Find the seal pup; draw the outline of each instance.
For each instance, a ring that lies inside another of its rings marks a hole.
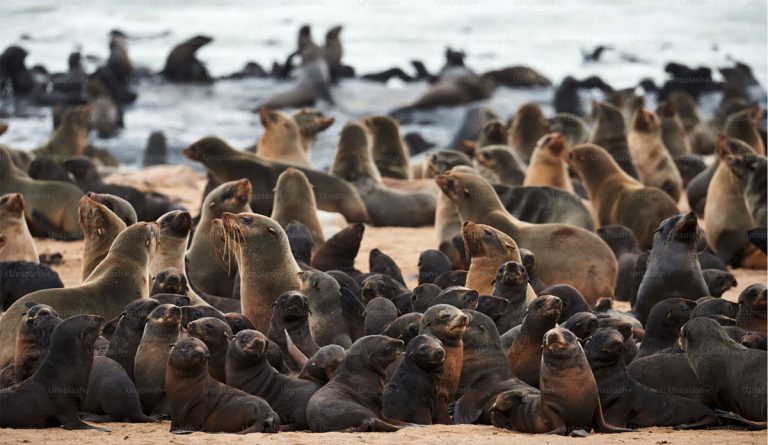
[[[145,325],[150,314],[160,303],[154,299],[146,299],[142,298],[133,301],[126,305],[124,311],[115,319],[118,321],[111,320],[109,324],[115,324],[115,329],[110,339],[109,346],[105,355],[121,365],[131,380],[134,381],[134,366],[135,356],[143,335]]]
[[[132,204],[125,199],[115,195],[106,193],[101,193],[87,192],[86,195],[94,201],[103,205],[112,212],[125,223],[126,226],[130,226],[134,224],[138,221],[137,215]]]
[[[474,152],[473,164],[478,173],[487,180],[493,184],[512,186],[523,184],[527,174],[527,169],[523,160],[512,148],[506,145],[489,145],[478,149]]]
[[[229,342],[233,337],[232,331],[228,323],[217,318],[213,317],[205,317],[194,320],[188,323],[186,327],[189,336],[197,338],[203,341],[208,349],[210,355],[208,365],[208,371],[210,376],[223,383],[226,383],[225,364]]]
[[[188,83],[211,83],[213,79],[204,64],[196,58],[196,53],[199,49],[212,41],[212,37],[201,35],[197,35],[175,46],[166,58],[164,69],[160,72],[169,82]]]
[[[264,132],[259,139],[256,155],[265,159],[311,168],[311,164],[307,152],[302,145],[300,128],[296,121],[289,115],[278,111],[271,111],[264,107],[260,107],[259,113]]]
[[[617,300],[634,302],[640,279],[636,275],[637,263],[642,252],[636,237],[630,229],[620,224],[609,224],[598,228],[596,232],[609,246],[612,250],[619,263],[615,292]]]
[[[244,434],[256,432],[261,433],[277,433],[280,426],[280,418],[264,399],[251,395],[213,379],[208,373],[208,350],[201,340],[194,338],[181,338],[175,342],[170,352],[165,378],[171,416],[171,433],[184,433],[196,431],[237,433]]]
[[[39,259],[36,245],[28,228],[24,214],[25,206],[24,196],[18,193],[0,195],[0,233],[6,236],[6,242],[0,250],[0,261],[4,262],[15,261],[25,261],[35,263],[39,263]]]
[[[299,378],[315,382],[320,385],[326,385],[338,367],[346,356],[346,349],[338,345],[331,344],[322,347],[306,361],[298,375]]]
[[[759,105],[753,105],[731,115],[727,118],[722,132],[729,137],[741,140],[750,145],[757,154],[765,156],[766,152],[765,143],[758,130],[762,119],[763,112]]]
[[[452,264],[449,258],[441,251],[434,249],[427,249],[420,253],[418,264],[418,285],[432,283],[440,274],[454,270]]]
[[[280,417],[281,429],[292,428],[290,429],[304,430],[308,428],[306,406],[312,395],[322,386],[313,382],[294,377],[283,375],[276,371],[269,363],[266,358],[268,339],[260,332],[252,330],[245,330],[239,332],[230,343],[227,351],[226,366],[226,383],[247,393],[264,398]]]
[[[641,248],[651,248],[654,231],[664,219],[679,213],[675,203],[667,193],[655,188],[647,187],[621,170],[612,157],[601,147],[591,144],[574,146],[569,155],[570,164],[581,178],[586,188],[599,225],[621,224],[629,228],[636,236]]]
[[[162,131],[153,131],[149,137],[144,152],[143,163],[144,167],[149,166],[167,164],[168,154],[167,139],[165,135]]]
[[[79,415],[80,398],[72,395],[86,393],[93,360],[93,346],[104,325],[104,318],[93,315],[75,315],[64,320],[53,330],[49,351],[44,358],[38,370],[28,379],[10,388],[0,390],[0,426],[20,428],[42,428],[60,425],[71,430],[95,429],[101,431],[110,431],[105,428],[92,426],[82,421]]]
[[[754,283],[744,289],[740,294],[738,300],[738,311],[735,318],[736,325],[748,331],[754,331],[765,335],[768,328],[766,324],[766,310],[768,294],[766,287],[763,283]]]
[[[341,230],[325,242],[312,258],[312,267],[321,271],[325,271],[338,270],[353,276],[358,276],[361,272],[355,268],[354,263],[360,247],[365,228],[365,225],[361,223],[352,224]]]
[[[398,430],[407,424],[385,418],[382,414],[382,394],[384,387],[384,369],[402,353],[404,345],[402,341],[383,336],[376,335],[360,338],[350,348],[346,357],[336,370],[328,383],[316,391],[308,402],[306,413],[310,428],[314,432],[340,431],[344,430],[362,432],[370,431],[389,432]]]
[[[747,207],[754,220],[756,227],[766,227],[768,224],[768,188],[767,184],[768,180],[768,159],[764,156],[742,155],[730,157],[727,162],[732,173],[740,180],[743,185],[743,192]]]
[[[181,333],[181,320],[182,312],[180,308],[173,305],[168,304],[157,306],[149,315],[146,320],[141,340],[136,350],[134,361],[133,375],[142,404],[148,413],[168,414],[167,400],[164,383],[167,363],[170,352],[168,346],[175,343]]]
[[[678,202],[683,188],[682,179],[671,155],[663,143],[660,119],[655,113],[642,109],[636,112],[632,119],[632,124],[627,139],[630,152],[641,181],[648,186],[655,187],[664,191],[669,194],[673,201]]]
[[[279,345],[285,357],[290,355],[287,339],[288,336],[293,343],[306,357],[310,357],[317,352],[319,348],[312,337],[309,326],[310,306],[308,298],[298,291],[287,291],[280,295],[273,305],[273,310],[267,335],[269,339]]]
[[[300,282],[300,291],[308,298],[310,311],[309,322],[309,327],[312,338],[318,346],[324,346],[330,344],[337,344],[348,349],[356,339],[362,336],[364,328],[364,304],[359,297],[353,294],[346,288],[342,288],[336,280],[326,273],[318,271],[303,271],[298,274]]]
[[[28,309],[23,315],[16,340],[14,360],[9,367],[12,371],[12,380],[8,384],[19,383],[29,378],[36,372],[44,358],[50,345],[50,337],[54,329],[61,321],[57,313],[52,307],[42,304],[38,305],[33,302],[28,302]]]
[[[636,359],[653,354],[675,345],[679,338],[680,328],[690,319],[691,315],[692,309],[696,307],[696,302],[680,298],[670,298],[657,302],[651,309],[647,320],[644,325],[645,331],[644,335],[637,352]]]
[[[312,235],[313,247],[315,253],[325,241],[322,228],[316,212],[317,205],[312,191],[313,187],[305,175],[299,170],[292,168],[288,168],[279,175],[275,189],[275,198],[271,218],[277,221],[284,229],[292,221],[297,221],[305,225]]]
[[[524,266],[518,262],[514,261],[508,261],[501,265],[498,269],[494,278],[492,295],[503,299],[508,302],[507,308],[495,322],[499,332],[506,332],[516,326],[521,324],[527,311],[529,280],[527,272]]]

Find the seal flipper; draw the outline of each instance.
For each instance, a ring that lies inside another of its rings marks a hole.
[[[485,397],[477,391],[470,391],[459,398],[453,405],[453,424],[473,424],[480,418],[483,412],[484,399],[487,400],[487,397]]]
[[[365,306],[361,299],[351,291],[345,287],[340,287],[340,299],[342,314],[344,320],[347,326],[350,337],[353,342],[364,335],[364,318]]]
[[[768,429],[768,422],[764,421],[753,421],[745,418],[738,414],[716,409],[715,414],[721,422],[730,425],[737,425],[753,431]]]
[[[297,367],[300,370],[305,366],[308,361],[308,359],[304,353],[298,348],[292,340],[286,328],[284,332],[286,340],[286,346],[288,351],[288,355]]]
[[[595,432],[602,433],[613,433],[628,432],[632,432],[637,431],[633,429],[617,427],[609,424],[604,419],[600,402],[599,403],[599,399],[593,417],[593,424],[592,426]]]

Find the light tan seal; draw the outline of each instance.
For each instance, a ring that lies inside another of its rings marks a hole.
[[[84,194],[79,188],[72,184],[56,181],[33,180],[23,171],[14,165],[10,153],[6,147],[0,145],[0,194],[13,193],[19,193],[23,195],[25,200],[25,216],[27,221],[35,229],[31,232],[36,235],[53,237],[63,239],[78,239],[82,238],[77,211],[79,199]]]
[[[259,110],[261,122],[264,127],[264,133],[260,136],[256,154],[261,158],[310,168],[311,164],[307,153],[302,146],[300,127],[292,117],[279,111],[272,111],[262,106]]]
[[[570,164],[582,179],[595,212],[599,225],[621,224],[629,228],[635,234],[641,247],[647,249],[652,246],[653,234],[663,219],[680,213],[675,203],[668,194],[659,189],[645,186],[622,170],[610,154],[601,147],[591,144],[574,146],[569,157]]]
[[[98,315],[110,320],[118,316],[128,303],[138,298],[147,298],[149,294],[149,279],[148,266],[157,248],[158,224],[153,222],[149,223],[143,222],[134,225],[121,232],[113,243],[107,256],[80,286],[67,288],[47,289],[33,292],[16,301],[0,319],[0,369],[8,364],[13,357],[16,335],[23,313],[27,310],[26,303],[31,301],[40,304],[47,304],[54,308],[62,318],[84,313]]]
[[[39,262],[38,252],[34,241],[29,231],[24,214],[25,204],[23,196],[17,192],[0,196],[0,233],[6,237],[6,242],[4,246],[0,251],[0,261],[4,262],[13,261],[25,261],[37,263]]]
[[[569,150],[565,139],[560,133],[550,133],[540,139],[533,151],[527,172],[523,184],[525,186],[549,186],[561,189],[574,194],[575,192],[568,173],[568,164],[567,162]]]
[[[766,155],[766,148],[762,138],[758,130],[762,117],[763,113],[759,105],[753,105],[728,117],[723,130],[726,135],[730,137],[742,140],[751,146],[757,154]]]
[[[613,295],[618,267],[616,259],[607,244],[595,234],[584,229],[565,224],[531,224],[519,220],[506,211],[495,191],[489,183],[477,175],[452,171],[436,178],[437,183],[446,195],[453,200],[463,221],[470,221],[491,226],[505,233],[517,242],[520,247],[531,250],[537,258],[537,274],[544,283],[553,284],[569,284],[575,287],[590,301],[595,301],[600,298]]]
[[[646,185],[660,189],[669,194],[675,202],[679,201],[683,188],[681,176],[668,149],[664,145],[662,138],[662,132],[660,120],[656,114],[641,108],[634,114],[627,139],[633,162],[638,172],[640,180]]]
[[[242,312],[254,325],[257,331],[268,332],[272,311],[272,306],[281,294],[287,291],[300,289],[299,273],[301,270],[292,255],[286,234],[276,221],[265,216],[249,213],[233,214],[226,211],[221,218],[227,238],[227,250],[234,251],[240,273],[241,304]]]
[[[540,107],[536,104],[532,103],[526,103],[519,107],[514,116],[511,124],[508,136],[508,145],[518,152],[525,161],[529,160],[534,149],[537,143],[548,131],[549,126]]]
[[[38,156],[51,158],[59,162],[63,162],[72,157],[86,154],[87,139],[89,126],[90,107],[86,105],[80,106],[70,107],[66,109],[63,115],[61,124],[54,132],[46,143],[33,151]]]
[[[374,116],[361,119],[363,124],[371,136],[371,150],[374,162],[379,171],[382,176],[387,177],[401,179],[411,179],[411,172],[410,161],[406,146],[400,134],[398,123],[393,119],[387,116]]]
[[[271,217],[284,228],[292,221],[300,222],[308,228],[312,235],[313,246],[311,251],[316,252],[325,241],[321,225],[317,215],[317,206],[312,185],[303,172],[294,168],[287,168],[278,178],[275,193],[275,201]]]
[[[78,210],[84,237],[81,280],[85,280],[105,258],[118,234],[127,228],[126,224],[116,215],[106,207],[87,196],[82,196]]]
[[[324,115],[321,111],[311,108],[303,108],[292,115],[300,130],[301,145],[305,153],[309,153],[319,133],[324,131],[330,127],[335,121],[334,117]]]

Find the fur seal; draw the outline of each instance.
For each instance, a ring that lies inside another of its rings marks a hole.
[[[684,353],[671,352],[654,354],[634,360],[627,367],[627,371],[631,378],[644,385],[663,392],[695,400],[712,408],[718,407],[710,390],[699,381]]]
[[[675,102],[670,100],[665,100],[657,106],[656,113],[660,118],[661,134],[663,144],[667,149],[677,165],[677,160],[681,157],[692,154],[692,150],[691,143],[678,110]]]
[[[346,357],[346,349],[338,345],[331,344],[322,347],[312,356],[306,362],[298,375],[299,378],[312,381],[322,385],[326,385],[338,367]]]
[[[63,288],[64,286],[58,274],[49,267],[45,265],[37,263],[18,261],[11,262],[0,262],[0,283],[2,283],[2,287],[0,287],[0,308],[5,311],[15,302],[28,294],[39,290],[46,289]],[[1,239],[5,235],[0,235]],[[2,242],[0,238],[0,246]]]
[[[727,162],[732,173],[740,180],[743,185],[743,192],[747,207],[757,227],[765,227],[768,223],[768,188],[767,184],[768,180],[768,161],[765,156],[743,155],[730,157]]]
[[[418,285],[432,283],[435,279],[443,273],[454,270],[452,264],[449,258],[441,251],[433,249],[427,249],[419,254],[418,269]]]
[[[714,147],[714,136],[708,122],[703,116],[698,108],[696,100],[687,92],[683,90],[678,89],[673,91],[668,95],[667,100],[674,103],[680,115],[684,128],[687,133],[691,143],[691,147],[694,153],[705,154],[712,154]]]
[[[634,302],[641,277],[636,277],[636,270],[639,259],[642,252],[636,237],[630,229],[620,224],[609,224],[599,228],[596,232],[609,246],[612,250],[619,263],[619,267],[615,292],[617,300]]]
[[[589,128],[586,122],[580,117],[574,114],[559,112],[548,120],[549,124],[549,131],[561,134],[565,139],[568,146],[572,147],[579,144],[587,143],[589,139]]]
[[[554,328],[560,316],[563,306],[562,301],[557,297],[549,295],[541,295],[531,302],[521,324],[519,333],[515,338],[507,353],[507,358],[510,364],[513,375],[531,386],[537,387],[539,383],[540,368],[542,353],[540,341],[549,330]]]
[[[492,226],[508,235],[513,239],[522,243],[520,247],[530,249],[537,256],[537,274],[543,282],[570,284],[580,290],[588,300],[595,301],[601,297],[613,295],[617,270],[617,262],[607,244],[595,234],[583,229],[563,224],[531,224],[520,221],[504,209],[497,194],[487,182],[478,176],[466,173],[449,172],[436,178],[436,181],[443,191],[455,204],[463,221],[471,221]],[[579,252],[578,257],[571,260],[564,259],[561,252]]]
[[[768,415],[766,404],[766,382],[763,376],[767,373],[768,353],[764,351],[746,348],[730,338],[716,321],[703,317],[696,317],[686,323],[681,330],[681,345],[699,381],[711,390],[719,405],[728,411],[732,411],[751,421],[765,422]]]
[[[33,302],[28,302],[29,308],[23,315],[16,340],[14,360],[12,366],[14,383],[22,382],[32,376],[40,366],[49,348],[52,332],[61,321],[57,313],[52,307],[42,304],[38,305]]]
[[[364,337],[356,341],[350,348],[345,359],[336,370],[328,383],[314,393],[307,404],[306,415],[312,432],[322,432],[346,430],[362,432],[369,431],[396,431],[407,424],[388,419],[382,415],[382,394],[384,386],[384,369],[398,357],[404,346],[402,341],[379,335]]]
[[[301,143],[303,149],[305,153],[309,153],[319,133],[324,131],[330,127],[335,121],[334,117],[324,115],[321,111],[310,108],[302,108],[294,113],[292,117],[296,122],[300,129]]]
[[[548,131],[548,124],[540,107],[534,103],[527,103],[520,106],[515,113],[511,123],[508,138],[508,145],[518,152],[519,155],[527,162],[531,157],[533,151],[537,143]]]
[[[264,127],[264,132],[259,139],[256,155],[264,159],[311,168],[311,164],[307,152],[302,145],[299,125],[290,115],[277,111],[271,111],[262,106],[259,110],[261,122]]]
[[[371,150],[372,158],[376,167],[382,176],[406,180],[411,178],[411,173],[410,162],[405,144],[400,135],[399,126],[395,120],[387,116],[373,116],[371,117],[363,118],[362,122],[371,137]]]
[[[565,138],[558,133],[549,133],[541,138],[537,143],[531,155],[530,163],[523,182],[523,186],[540,185],[551,186],[575,194],[575,192],[568,173],[568,162],[567,162],[569,150]]]
[[[124,311],[117,318],[116,327],[110,339],[109,346],[105,356],[112,359],[123,367],[130,379],[134,381],[134,362],[135,356],[143,335],[145,325],[150,314],[160,304],[157,300],[141,298],[131,302],[126,306]]]
[[[387,326],[392,322],[398,318],[398,310],[394,303],[390,300],[382,297],[377,297],[367,302],[364,314],[364,335],[376,335],[383,334]]]
[[[144,152],[143,163],[144,167],[149,166],[167,164],[168,156],[167,138],[162,131],[153,131],[149,137]]]
[[[442,290],[438,296],[433,300],[432,305],[445,304],[453,306],[463,310],[476,310],[478,303],[479,295],[476,290],[467,288],[462,286],[452,286]]]
[[[227,238],[227,247],[235,252],[240,274],[242,312],[254,325],[258,331],[268,331],[272,305],[283,292],[291,290],[298,290],[300,286],[298,274],[301,271],[291,253],[285,233],[278,223],[270,218],[252,213],[244,213],[236,214],[225,212],[221,218]]]
[[[15,261],[25,261],[35,263],[39,262],[38,252],[34,241],[28,228],[24,214],[25,208],[25,202],[23,196],[19,193],[10,193],[0,196],[0,233],[6,236],[6,242],[0,250],[0,261],[4,262]]]
[[[310,268],[313,245],[312,235],[307,227],[303,224],[297,221],[291,221],[284,227],[291,251],[297,263],[302,270]],[[239,289],[237,293],[239,294]]]
[[[200,339],[205,343],[210,355],[208,365],[208,371],[210,376],[223,383],[226,383],[225,364],[229,342],[233,335],[232,331],[228,323],[217,318],[211,317],[204,317],[199,319],[189,322],[186,327],[190,336]]]
[[[768,297],[768,292],[764,283],[754,283],[744,289],[740,294],[738,300],[739,307],[736,316],[736,325],[748,331],[755,331],[765,335],[767,327],[766,324],[766,301]]]
[[[363,314],[365,306],[360,299],[346,288],[341,288],[338,282],[328,274],[318,271],[305,271],[298,274],[300,282],[301,291],[308,299],[310,308],[309,325],[312,338],[319,347],[334,343],[347,348],[361,335],[364,328],[364,321]]]
[[[105,206],[95,201],[88,196],[83,196],[80,200],[78,211],[80,219],[80,223],[84,237],[81,280],[86,280],[91,273],[106,257],[112,244],[119,233],[126,229],[126,224],[116,215]]]
[[[312,267],[322,271],[338,270],[354,276],[361,274],[354,266],[355,259],[359,251],[361,242],[365,229],[365,225],[361,223],[356,223],[346,227],[327,240],[315,254],[312,258]]]
[[[110,421],[125,421],[139,423],[157,422],[156,419],[143,414],[140,399],[135,385],[120,364],[109,358],[96,355],[94,360],[90,375],[87,392],[84,396],[81,411],[89,413],[88,419],[99,422]]]
[[[168,414],[166,391],[164,383],[168,358],[170,354],[169,346],[175,343],[180,335],[182,310],[178,307],[168,304],[157,306],[149,315],[146,321],[141,339],[135,354],[133,375],[142,404],[148,413]]]
[[[218,234],[213,231],[212,223],[214,219],[219,218],[226,212],[238,213],[251,211],[249,205],[252,190],[251,183],[246,179],[241,179],[237,181],[226,182],[218,186],[207,195],[203,201],[200,220],[191,241],[186,257],[186,268],[189,279],[194,288],[206,293],[226,297],[231,296],[234,283],[234,276],[237,265],[231,252],[216,252],[214,246],[214,239]],[[223,259],[223,265],[211,259],[218,258]]]
[[[215,380],[208,373],[208,350],[201,340],[193,338],[180,338],[174,345],[169,355],[165,381],[171,416],[171,432],[182,433],[195,431],[239,433],[243,434],[255,432],[262,433],[277,433],[280,426],[280,418],[262,398],[251,395]]]
[[[598,225],[621,224],[629,228],[636,236],[641,248],[649,248],[652,244],[654,232],[663,219],[678,214],[677,206],[670,196],[658,189],[645,186],[622,171],[611,156],[603,149],[596,145],[586,144],[573,147],[569,157],[570,164],[582,179],[596,214]]]
[[[316,212],[317,205],[312,191],[313,187],[303,172],[293,168],[288,168],[279,175],[275,189],[275,199],[271,216],[277,222],[284,228],[292,221],[297,221],[305,225],[311,233],[313,242],[313,251],[317,251],[325,240],[322,228]]]
[[[195,57],[198,50],[212,41],[213,38],[201,35],[197,35],[175,46],[171,51],[166,59],[164,68],[161,72],[165,79],[171,82],[184,83],[211,83],[213,79],[204,64]]]
[[[700,402],[655,390],[636,381],[627,372],[623,359],[624,339],[621,333],[611,328],[598,328],[586,342],[585,353],[597,383],[601,405],[605,421],[613,425],[630,427],[671,426],[683,425],[690,427],[694,424],[699,427],[717,423],[717,418],[712,410]]]
[[[21,317],[26,310],[25,303],[30,300],[40,304],[48,304],[55,308],[62,317],[83,312],[96,314],[111,319],[119,315],[127,303],[137,298],[146,298],[148,294],[148,265],[157,247],[157,239],[158,227],[156,223],[138,223],[120,233],[113,243],[107,256],[80,286],[61,289],[47,289],[30,293],[12,305],[0,320],[0,369],[9,362],[13,353],[13,344]]]
[[[126,226],[130,226],[134,224],[138,221],[137,215],[132,204],[125,199],[115,195],[104,193],[87,192],[86,195],[94,201],[103,205],[112,212],[125,223]]]
[[[18,193],[24,196],[25,202],[25,218],[32,228],[33,235],[42,235],[66,240],[82,238],[82,233],[78,222],[77,203],[84,192],[74,185],[57,181],[47,181],[33,180],[23,171],[14,165],[9,150],[5,147],[0,145],[0,194]]]
[[[89,117],[92,109],[86,105],[68,107],[64,112],[61,123],[53,133],[47,142],[40,147],[34,150],[36,156],[49,158],[62,163],[71,157],[84,155],[86,151],[87,139],[89,127]]]
[[[510,147],[506,145],[489,145],[475,150],[473,164],[480,175],[493,184],[512,186],[523,184],[527,174],[527,170],[524,162],[520,156]]]
[[[690,318],[692,309],[697,306],[694,301],[678,298],[667,298],[656,303],[651,309],[646,322],[644,325],[645,332],[637,353],[636,358],[639,358],[656,353],[676,344],[679,338],[680,329]]]
[[[0,390],[0,426],[20,428],[42,428],[60,425],[69,430],[95,429],[108,432],[105,428],[94,427],[82,421],[79,415],[80,398],[75,395],[86,393],[93,360],[93,346],[104,324],[104,318],[93,315],[76,315],[66,319],[57,325],[52,334],[50,347],[39,368],[32,377],[10,388]]]
[[[605,421],[600,402],[598,387],[577,337],[568,330],[561,328],[552,328],[543,335],[541,367],[540,391],[523,383],[516,384],[514,388],[501,393],[497,396],[491,410],[491,417],[493,425],[527,433],[545,433],[565,435],[579,429],[593,429],[597,432],[608,433],[626,432],[631,430],[614,426]]]
[[[280,295],[275,301],[267,335],[269,339],[279,345],[284,354],[289,356],[289,347],[287,343],[286,334],[306,357],[310,357],[317,352],[319,348],[312,337],[309,326],[310,304],[306,296],[296,291],[288,291]]]
[[[709,295],[715,298],[721,298],[726,291],[738,285],[737,281],[734,276],[734,275],[728,272],[717,269],[703,269],[702,274],[709,290]]]
[[[431,424],[438,420],[433,413],[435,404],[437,400],[445,359],[445,352],[440,341],[431,335],[422,334],[412,339],[406,346],[405,355],[392,376],[383,388],[383,399],[382,414],[389,418],[416,424]]]
[[[560,326],[570,331],[579,338],[580,341],[584,341],[590,337],[598,327],[598,319],[596,315],[591,312],[585,312],[577,312],[561,323]]]
[[[670,153],[663,143],[660,119],[655,113],[642,109],[636,112],[632,120],[632,125],[627,138],[629,150],[640,179],[645,185],[663,190],[670,195],[674,202],[678,202],[683,188],[681,176]]]
[[[494,278],[492,295],[503,299],[509,303],[506,309],[496,322],[497,329],[503,333],[516,326],[521,324],[527,310],[528,275],[525,268],[518,262],[514,261],[509,261],[499,266]]]
[[[597,123],[590,139],[590,143],[603,148],[614,160],[617,166],[630,177],[636,179],[638,178],[638,174],[633,163],[632,155],[630,153],[627,140],[626,127],[624,117],[619,109],[606,102],[593,103],[593,114],[597,114]]]
[[[759,105],[753,105],[729,116],[726,120],[723,130],[724,134],[729,137],[741,140],[751,146],[756,153],[765,156],[766,152],[766,148],[758,130],[761,122],[763,113]]]
[[[229,346],[227,353],[226,380],[227,384],[253,395],[263,398],[279,415],[282,426],[302,430],[308,428],[306,407],[311,397],[321,385],[305,380],[280,374],[269,363],[266,358],[267,337],[257,331],[245,330],[238,333]]]
[[[184,154],[191,159],[203,163],[216,180],[224,182],[244,178],[250,179],[253,190],[251,205],[253,211],[266,215],[271,213],[273,202],[272,191],[280,173],[291,165],[263,160],[251,154],[235,150],[224,141],[214,137],[205,137],[192,144],[184,150]],[[302,168],[298,168],[306,175],[313,187],[318,206],[322,210],[341,213],[350,222],[369,222],[370,218],[359,195],[352,185],[340,179],[319,171]]]

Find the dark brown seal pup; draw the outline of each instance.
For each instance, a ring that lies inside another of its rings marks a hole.
[[[308,429],[306,408],[309,400],[321,385],[301,379],[282,375],[273,368],[266,359],[267,337],[257,331],[245,330],[238,333],[229,346],[227,353],[226,380],[227,384],[251,394],[263,398],[279,415],[282,426],[300,430]]]
[[[731,339],[716,321],[703,317],[697,317],[685,324],[681,330],[681,345],[695,374],[702,383],[711,390],[719,406],[740,415],[749,420],[765,423],[768,417],[765,376],[768,371],[768,355],[765,351],[747,348]]]
[[[641,323],[645,323],[652,308],[659,301],[669,298],[684,298],[692,300],[707,296],[709,292],[696,254],[704,242],[695,213],[690,213],[665,219],[660,225],[654,237],[653,248],[650,255],[647,268],[639,287],[633,311]]]
[[[169,346],[175,343],[179,336],[181,324],[181,309],[172,305],[160,305],[149,314],[140,343],[136,351],[134,362],[134,375],[136,386],[145,410],[150,413],[156,412],[163,414],[167,414],[167,399],[164,385],[167,361],[170,353]]]
[[[597,114],[597,124],[590,139],[590,143],[604,148],[614,160],[618,167],[630,177],[636,179],[638,178],[638,174],[633,163],[627,140],[627,135],[625,119],[620,110],[607,102],[593,103],[593,114]]]
[[[433,300],[432,305],[445,304],[451,305],[463,310],[476,310],[478,303],[479,295],[476,290],[467,288],[462,286],[451,286],[441,291],[439,295]]]
[[[396,280],[404,286],[405,284],[400,268],[394,260],[377,248],[371,250],[369,257],[369,269],[370,273],[382,274],[387,275]]]
[[[278,344],[285,355],[289,354],[288,346],[286,340],[286,334],[290,337],[292,341],[305,356],[310,357],[320,349],[311,336],[309,325],[310,303],[306,296],[297,291],[289,291],[280,295],[274,303],[272,317],[267,335],[269,339]]]
[[[66,319],[55,328],[52,334],[49,350],[39,368],[32,377],[12,387],[0,391],[0,427],[39,428],[62,426],[67,429],[75,430],[86,429],[108,430],[87,424],[81,420],[78,412],[81,404],[80,395],[86,393],[93,359],[93,345],[104,325],[104,319],[98,316],[86,315],[77,315]]]
[[[331,344],[322,347],[312,356],[306,362],[298,375],[299,378],[315,382],[320,385],[325,385],[345,358],[347,353],[345,349],[339,345]]]
[[[598,328],[585,344],[585,353],[597,383],[602,408],[605,421],[613,425],[629,427],[674,426],[684,425],[688,427],[709,425],[717,423],[717,418],[711,409],[697,401],[658,391],[639,383],[628,374],[623,359],[624,338],[621,333],[611,328]]]
[[[301,284],[301,292],[308,298],[310,310],[309,326],[312,337],[319,347],[333,343],[348,348],[362,333],[364,326],[364,304],[358,297],[345,288],[341,288],[337,281],[326,273],[318,271],[305,271],[298,274]]]
[[[520,263],[514,261],[510,261],[501,265],[497,271],[493,284],[493,296],[505,299],[508,303],[507,308],[496,323],[499,332],[505,332],[521,323],[527,310],[527,299],[528,277],[526,270]]]
[[[177,45],[172,49],[167,58],[163,69],[161,73],[168,81],[182,83],[208,83],[214,81],[204,64],[195,58],[195,54],[197,50],[211,42],[214,38],[201,35],[197,35]]]
[[[196,338],[183,338],[176,341],[170,353],[165,379],[171,414],[171,432],[180,433],[197,431],[238,433],[243,434],[255,432],[276,433],[280,426],[280,418],[269,406],[267,402],[262,399],[226,385],[210,377],[207,370],[208,351],[204,343]]]
[[[449,258],[441,251],[433,249],[427,249],[420,254],[418,264],[419,275],[418,276],[418,284],[433,283],[436,278],[443,273],[454,270],[452,264]]]
[[[406,345],[419,334],[421,321],[423,317],[422,313],[414,312],[402,315],[390,324],[384,332],[384,335],[397,339],[403,340]]]
[[[656,353],[676,344],[679,338],[680,329],[690,318],[692,309],[696,307],[696,302],[680,298],[670,298],[657,303],[652,307],[645,325],[645,332],[636,357],[639,358]]]
[[[509,362],[514,376],[526,383],[535,387],[539,384],[540,369],[542,353],[541,347],[541,340],[550,329],[554,328],[560,316],[563,304],[559,298],[549,295],[541,295],[529,304],[527,312],[522,322],[519,333],[515,338],[507,354],[507,358]]]
[[[324,432],[345,430],[362,432],[371,431],[389,432],[398,430],[405,424],[384,417],[381,412],[382,408],[382,394],[384,386],[384,369],[398,357],[404,346],[402,341],[383,336],[366,336],[356,341],[349,350],[346,357],[325,386],[316,391],[308,403],[306,413],[310,427],[313,432]]]
[[[89,413],[88,419],[96,422],[117,421],[123,421],[140,423],[153,422],[157,420],[144,414],[138,392],[134,383],[120,364],[107,357],[101,356],[95,356],[89,380],[87,394],[84,395],[81,411]]]
[[[566,329],[556,328],[550,330],[543,336],[540,387],[540,391],[521,383],[497,396],[491,410],[491,418],[494,426],[507,428],[526,433],[545,433],[565,435],[575,430],[581,429],[607,433],[627,432],[631,430],[614,426],[605,421],[601,407],[597,384],[591,371],[583,350],[576,336]]]
[[[599,228],[596,232],[611,248],[619,263],[619,267],[615,291],[617,300],[634,302],[639,281],[635,276],[638,259],[642,252],[636,237],[630,229],[620,224],[609,224]]]
[[[596,315],[590,312],[577,312],[561,323],[560,326],[570,331],[579,338],[580,342],[589,338],[598,327],[598,319]]]
[[[113,334],[110,340],[109,347],[105,355],[118,363],[123,367],[130,378],[134,381],[134,359],[144,331],[144,328],[150,313],[160,304],[157,300],[151,299],[138,299],[128,304],[123,311],[117,318],[118,320]]]
[[[322,271],[338,270],[354,276],[361,274],[354,266],[354,262],[359,250],[365,227],[363,223],[356,223],[351,225],[340,231],[326,241],[315,254],[312,259],[312,267]]]
[[[225,364],[229,342],[233,335],[232,331],[227,322],[213,317],[203,317],[187,324],[187,329],[189,336],[197,338],[204,342],[209,351],[208,372],[211,377],[223,383],[226,382]]]
[[[10,383],[19,383],[32,376],[42,362],[50,344],[50,336],[53,330],[61,321],[56,311],[51,307],[47,305],[28,302],[29,309],[24,313],[19,329],[16,341],[14,360],[12,364],[13,379]]]
[[[439,389],[445,360],[445,352],[440,341],[433,336],[423,334],[414,338],[408,344],[405,350],[405,356],[398,366],[392,377],[384,386],[382,414],[389,418],[416,424],[431,424],[438,421],[434,412],[434,406],[437,402]]]
[[[755,331],[765,335],[767,330],[766,319],[766,312],[768,291],[763,283],[754,283],[743,290],[739,296],[738,302],[739,306],[736,316],[736,325],[748,331]]]
[[[364,335],[378,335],[383,334],[388,325],[398,318],[398,309],[392,301],[383,297],[375,297],[366,304],[364,315]]]

